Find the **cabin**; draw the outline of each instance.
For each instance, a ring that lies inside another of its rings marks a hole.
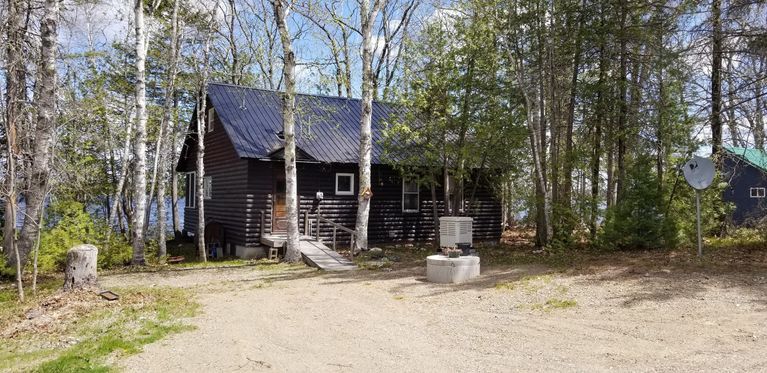
[[[724,147],[722,163],[723,176],[728,185],[723,192],[723,200],[735,204],[735,209],[732,215],[732,222],[737,226],[755,226],[767,214],[767,153],[760,149],[754,149],[735,147]]]
[[[222,254],[248,258],[264,256],[269,246],[282,246],[287,226],[282,126],[282,96],[280,92],[225,84],[211,83],[208,88],[205,118],[204,185],[205,221],[220,230]],[[360,99],[298,94],[296,100],[297,176],[300,214],[299,228],[302,234],[315,236],[319,232],[321,239],[349,242],[356,222],[359,174],[358,170]],[[394,106],[374,101],[372,115],[372,131],[373,141],[371,174],[372,190],[368,235],[369,245],[427,241],[435,240],[431,188],[402,178],[399,171],[382,160],[382,133],[387,119],[396,113]],[[463,212],[473,218],[473,242],[498,242],[501,234],[501,204],[486,184],[473,187],[473,204],[462,200]],[[197,227],[196,191],[197,123],[193,115],[176,170],[186,176],[186,200],[184,229],[187,234],[194,235]],[[439,216],[443,215],[444,203],[438,199]],[[318,212],[325,219],[317,231]],[[436,194],[441,197],[443,190],[439,187]],[[333,225],[349,229],[334,229]]]

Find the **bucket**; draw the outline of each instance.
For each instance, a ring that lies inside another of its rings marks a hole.
[[[472,248],[470,243],[456,243],[456,247],[462,251],[461,255],[464,256],[469,256],[471,253],[471,248]]]

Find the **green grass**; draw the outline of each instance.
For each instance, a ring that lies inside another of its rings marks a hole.
[[[543,303],[537,303],[530,306],[530,308],[534,310],[538,310],[548,312],[559,309],[565,309],[575,307],[577,306],[577,301],[570,299],[564,299],[552,298]]]
[[[543,275],[533,275],[525,276],[517,280],[496,283],[494,287],[498,290],[516,290],[521,289],[530,292],[535,292],[550,284],[553,280],[553,274],[545,274]]]
[[[33,330],[23,332],[12,338],[0,338],[0,371],[71,372],[106,372],[115,370],[108,364],[118,358],[140,352],[143,346],[161,339],[171,334],[193,329],[182,320],[195,315],[199,308],[186,291],[180,289],[158,288],[126,288],[113,290],[121,295],[121,299],[113,304],[95,300],[93,308],[82,310],[75,318],[61,321],[61,327],[52,329],[47,333],[40,333]],[[25,309],[21,306],[15,309],[17,313]],[[74,342],[62,345],[61,340]]]
[[[545,304],[550,308],[553,309],[562,309],[569,308],[577,306],[577,302],[575,300],[569,299],[548,299]]]
[[[706,238],[706,243],[707,249],[725,250],[726,249],[764,249],[767,245],[767,236],[764,231],[756,229],[746,228],[740,228],[726,236],[722,237],[712,237]]]

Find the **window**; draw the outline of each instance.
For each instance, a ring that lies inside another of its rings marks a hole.
[[[403,180],[402,197],[402,208],[403,212],[419,212],[419,187],[417,181],[409,181]]]
[[[203,189],[204,199],[212,199],[212,177],[210,176],[206,176],[203,180]]]
[[[336,173],[335,192],[336,195],[354,195],[354,173]]]
[[[191,208],[195,208],[196,198],[196,183],[195,172],[191,172],[186,174],[186,197],[185,204],[186,202],[186,207]]]
[[[766,190],[765,187],[754,187],[750,188],[750,197],[753,198],[765,198],[766,194]]]
[[[214,108],[210,107],[207,111],[207,132],[209,133],[213,131],[214,127]]]

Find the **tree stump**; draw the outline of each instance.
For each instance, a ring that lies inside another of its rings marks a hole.
[[[97,283],[97,262],[98,248],[93,245],[85,244],[76,246],[70,249],[67,254],[67,260],[65,270],[65,275],[64,290],[67,291],[96,287]]]

